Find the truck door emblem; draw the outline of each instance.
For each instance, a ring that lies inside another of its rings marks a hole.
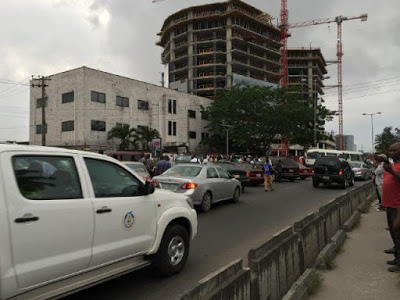
[[[134,216],[132,211],[130,211],[125,215],[124,220],[124,224],[125,228],[129,229],[130,228],[133,226],[134,222]]]

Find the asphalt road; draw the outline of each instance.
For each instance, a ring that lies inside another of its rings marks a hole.
[[[346,192],[338,187],[323,187],[316,189],[312,187],[311,179],[302,181],[275,183],[275,191],[265,193],[262,186],[246,188],[239,203],[235,204],[229,202],[217,204],[209,213],[198,213],[198,235],[192,243],[189,257],[186,266],[180,274],[169,278],[157,278],[148,269],[129,274],[68,297],[68,300],[85,299],[103,299],[156,300],[160,299],[167,300],[178,299],[185,291],[194,287],[199,280],[234,260],[238,258],[246,258],[249,250],[253,247],[258,246],[277,232],[306,216],[309,212],[316,211],[324,204]],[[356,187],[364,183],[356,182]],[[246,265],[247,258],[243,261]]]

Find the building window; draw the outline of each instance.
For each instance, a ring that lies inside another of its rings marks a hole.
[[[196,118],[196,111],[192,110],[188,110],[188,117],[191,118]]]
[[[47,107],[48,105],[48,99],[46,96],[45,98],[41,98],[37,99],[37,108],[41,108],[43,106]]]
[[[125,126],[128,126],[129,128],[129,124],[123,123],[116,123],[116,127],[115,125],[116,128],[121,128]]]
[[[104,93],[100,93],[95,91],[91,91],[91,101],[94,102],[105,103],[106,99],[106,95]]]
[[[177,114],[177,101],[175,100],[173,100],[173,104],[172,111],[173,114]]]
[[[201,113],[201,119],[206,120],[208,120],[209,119],[208,114],[207,112],[203,111]]]
[[[149,102],[147,101],[142,100],[138,100],[138,109],[144,110],[148,110],[149,108]]]
[[[168,113],[176,114],[177,113],[176,110],[177,107],[176,100],[168,99]]]
[[[129,98],[127,97],[116,96],[116,105],[118,106],[125,107],[129,107]]]
[[[73,91],[71,92],[70,92],[62,94],[62,104],[70,102],[74,102],[74,91]]]
[[[36,134],[42,134],[42,124],[38,124],[40,125],[36,125]],[[47,124],[44,125],[45,129],[45,133],[47,133]]]
[[[196,132],[194,131],[189,131],[188,134],[189,138],[192,139],[196,139]]]
[[[202,139],[208,138],[209,137],[209,133],[207,132],[202,132]]]
[[[92,120],[91,123],[91,130],[94,131],[106,131],[106,122],[102,121]]]
[[[62,132],[69,131],[74,131],[74,121],[64,121],[66,122],[62,122]]]
[[[177,127],[176,126],[176,122],[168,121],[168,135],[171,136],[176,136]]]

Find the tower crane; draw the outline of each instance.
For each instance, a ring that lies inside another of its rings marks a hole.
[[[359,19],[362,21],[367,21],[368,15],[364,14],[357,16],[350,17],[340,16],[330,18],[313,20],[304,22],[289,24],[288,21],[288,17],[287,0],[281,0],[281,31],[282,53],[282,73],[281,86],[287,86],[288,82],[288,72],[287,49],[287,39],[289,36],[288,30],[292,28],[296,28],[333,23],[337,23],[337,47],[338,79],[338,102],[339,124],[339,150],[343,150],[343,114],[342,71],[342,59],[343,55],[342,34],[342,25],[343,21],[347,21]]]

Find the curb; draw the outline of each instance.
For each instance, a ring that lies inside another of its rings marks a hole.
[[[308,290],[310,283],[316,272],[316,270],[314,269],[307,269],[301,276],[292,286],[290,290],[288,292],[282,299],[283,300],[298,300],[305,299],[308,294]]]
[[[359,211],[355,211],[347,222],[343,225],[343,229],[347,232],[350,232],[354,227],[361,219],[361,213]]]

